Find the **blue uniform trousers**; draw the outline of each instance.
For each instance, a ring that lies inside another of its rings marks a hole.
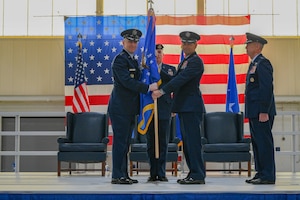
[[[202,112],[182,112],[178,113],[179,118],[182,136],[183,144],[183,150],[187,165],[190,171],[189,172],[188,177],[191,177],[196,180],[204,180],[206,175],[205,173],[205,169],[202,155],[201,132],[200,128],[202,121]]]
[[[112,178],[119,178],[123,177],[127,178],[128,176],[128,153],[131,139],[135,123],[135,121],[136,115],[128,115],[114,114],[110,114],[110,117],[113,129],[113,137],[112,158],[112,166],[113,164]]]
[[[154,120],[152,120],[147,133],[147,151],[149,156],[150,162],[150,176],[153,177],[157,177],[155,176],[161,177],[165,177],[166,175],[166,166],[167,152],[169,139],[170,127],[170,120],[166,119],[167,120],[162,120],[160,119],[158,123],[158,130],[159,150],[159,159],[155,158],[155,141]]]
[[[257,178],[261,178],[263,180],[275,181],[275,175],[276,171],[275,169],[274,146],[273,137],[271,132],[274,120],[274,116],[269,116],[269,121],[265,122],[260,122],[259,123],[258,118],[250,118],[249,120],[250,128],[250,132],[252,140],[252,145],[254,157],[255,165],[255,169],[258,173],[254,176]]]

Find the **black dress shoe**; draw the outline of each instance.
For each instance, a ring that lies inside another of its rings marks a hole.
[[[134,179],[131,179],[130,177],[126,178],[131,181],[133,183],[138,183],[138,180]]]
[[[168,182],[168,181],[167,177],[159,177],[156,179],[162,182]]]
[[[126,178],[122,177],[120,178],[112,178],[111,183],[112,184],[131,184],[134,183],[130,180]]]
[[[178,183],[184,180],[190,179],[188,178],[190,177],[186,177],[182,179],[178,179],[177,182]]]
[[[154,177],[150,176],[147,181],[148,182],[154,182],[158,179],[155,177]]]
[[[251,181],[258,179],[257,177],[253,177],[253,178],[245,180],[245,182],[250,184],[251,183],[253,182]]]
[[[265,180],[263,180],[259,178],[257,179],[255,179],[250,182],[255,185],[268,184],[275,184],[275,181]]]
[[[203,180],[196,180],[191,177],[190,178],[181,180],[180,182],[179,180],[179,184],[205,184],[205,181]]]

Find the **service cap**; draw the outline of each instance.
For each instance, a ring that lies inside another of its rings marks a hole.
[[[136,41],[137,43],[142,35],[142,32],[140,30],[136,29],[126,29],[128,30],[124,30],[121,34],[122,37],[127,39],[131,41]]]
[[[256,42],[260,43],[264,45],[265,44],[267,44],[267,40],[257,35],[247,32],[246,34],[247,40],[245,43],[246,44],[254,42]]]
[[[184,31],[179,34],[180,37],[182,42],[187,43],[194,43],[199,40],[200,40],[200,35],[190,31]]]
[[[162,44],[156,44],[156,48],[158,51],[158,49],[162,50],[164,47]]]

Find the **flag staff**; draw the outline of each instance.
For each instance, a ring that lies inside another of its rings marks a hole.
[[[154,106],[153,110],[154,116],[154,130],[155,142],[154,140],[155,144],[155,158],[159,159],[159,146],[158,129],[158,112],[157,103],[157,99],[154,99],[153,102]],[[150,16],[154,16],[154,10],[152,6],[154,4],[153,0],[148,0],[148,2],[150,6],[149,10],[148,11],[148,17]]]
[[[154,99],[154,111],[153,109],[154,115],[154,126],[155,142],[155,158],[158,159],[159,157],[159,145],[158,128],[158,112],[157,99]],[[149,12],[148,10],[148,15],[151,16],[151,15],[154,16],[154,11],[152,5],[153,4],[155,3],[151,0],[148,0],[148,2],[150,5]]]
[[[155,139],[155,158],[157,158],[158,160],[159,156],[159,145],[158,130],[158,112],[157,103],[157,99],[154,99],[154,123]]]

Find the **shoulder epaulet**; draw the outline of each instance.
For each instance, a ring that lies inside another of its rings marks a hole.
[[[266,59],[264,56],[261,56],[259,57],[261,60]]]
[[[267,59],[262,55],[258,57],[257,61],[256,63],[255,61],[256,65],[260,64],[260,62],[262,62],[264,60],[269,60]]]

